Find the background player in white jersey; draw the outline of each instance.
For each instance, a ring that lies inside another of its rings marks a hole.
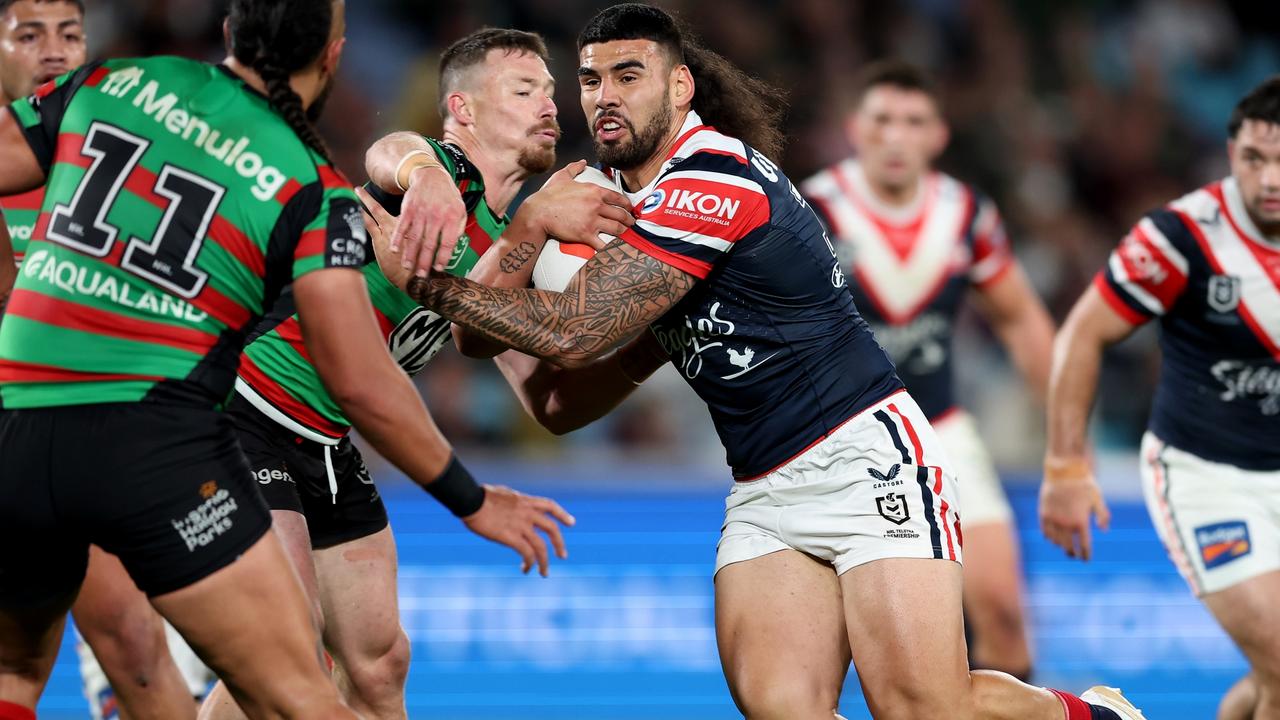
[[[750,719],[832,719],[852,650],[869,703],[876,718],[995,718],[1093,720],[1137,719],[1142,716],[1115,692],[1089,701],[1028,686],[1003,673],[967,672],[961,615],[959,525],[947,514],[956,490],[934,433],[858,316],[822,226],[767,155],[779,150],[777,94],[690,40],[670,15],[649,6],[626,3],[598,13],[579,37],[581,98],[600,158],[639,210],[636,224],[587,263],[563,293],[490,287],[437,275],[408,281],[409,293],[452,320],[504,344],[574,368],[611,362],[610,350],[651,328],[696,392],[707,402],[738,482],[730,496],[716,566],[717,633],[727,678],[739,706]]]
[[[1025,629],[1019,555],[1011,508],[973,420],[957,403],[953,389],[953,330],[961,306],[969,297],[1010,354],[1037,398],[1043,398],[1049,370],[1053,330],[1051,319],[1010,250],[995,203],[958,180],[930,168],[947,144],[948,132],[934,88],[921,70],[900,61],[881,61],[864,68],[856,85],[856,101],[844,124],[856,155],[816,174],[800,187],[829,228],[838,254],[845,263],[857,307],[893,360],[899,376],[931,422],[954,465],[964,505],[964,609],[971,640],[970,665],[1003,671],[1027,680],[1032,662]]]
[[[1280,297],[1280,76],[1274,76],[1241,99],[1227,125],[1231,176],[1197,190],[1140,219],[1071,312],[1057,338],[1049,392],[1049,436],[1040,511],[1043,533],[1072,557],[1091,558],[1090,515],[1105,529],[1109,515],[1085,454],[1087,422],[1096,388],[1103,350],[1152,319],[1160,320],[1161,374],[1141,452],[1142,486],[1153,522],[1179,572],[1249,659],[1257,692],[1256,719],[1280,719],[1280,533]],[[1219,710],[1222,718],[1250,717],[1233,702]]]

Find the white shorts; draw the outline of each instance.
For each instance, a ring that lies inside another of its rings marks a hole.
[[[717,551],[716,570],[785,549],[794,549],[831,563],[839,575],[859,565],[885,558],[934,558],[961,561],[961,532],[957,489],[947,456],[932,428],[912,398],[903,390],[864,410],[797,457],[759,479],[735,483],[726,501],[726,517]]]
[[[117,720],[120,716],[118,703],[107,677],[88,645],[77,632],[76,650],[79,657],[83,689],[93,720]],[[165,627],[169,650],[189,689],[193,698],[201,698],[207,694],[216,677],[204,664],[175,629],[166,622]]]
[[[958,481],[963,498],[965,526],[972,527],[989,523],[1010,524],[1013,520],[1013,513],[989,453],[979,434],[974,419],[966,412],[957,408],[932,421],[935,431],[953,465],[951,467]]]
[[[1149,432],[1144,435],[1141,448],[1141,472],[1146,503],[1154,524],[1172,560],[1197,596],[1212,593],[1280,568],[1280,471],[1252,471],[1225,464],[1212,462],[1170,446]]]

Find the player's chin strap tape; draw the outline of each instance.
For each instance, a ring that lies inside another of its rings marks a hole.
[[[455,456],[451,456],[450,461],[444,470],[433,482],[426,486],[427,492],[458,518],[471,515],[480,509],[485,499],[485,491],[475,480]]]

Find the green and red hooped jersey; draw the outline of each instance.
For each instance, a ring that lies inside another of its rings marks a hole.
[[[25,255],[26,249],[33,235],[39,216],[44,197],[45,188],[43,186],[30,191],[6,197],[0,197],[0,212],[4,217],[10,237],[16,263],[20,266]]]
[[[230,395],[245,338],[281,291],[301,275],[327,267],[360,268],[370,254],[358,204],[347,180],[298,138],[267,101],[226,68],[181,58],[114,59],[87,65],[40,88],[33,96],[9,106],[46,174],[45,196],[0,332],[0,405],[8,409],[119,402],[177,402],[219,407]]]
[[[303,343],[301,328],[287,294],[267,318],[246,347],[236,386],[237,391],[263,414],[302,437],[325,444],[335,444],[350,431],[350,423],[324,388]],[[450,322],[423,307],[386,279],[372,255],[364,270],[369,293],[384,338],[393,357],[410,376],[420,372],[450,338]],[[460,242],[447,266],[449,273],[464,277],[505,229],[509,219],[496,214],[485,202],[483,178],[458,147],[426,138],[445,167],[453,175],[469,213],[464,242]],[[371,183],[365,187],[391,214],[399,215],[401,197],[385,193]]]

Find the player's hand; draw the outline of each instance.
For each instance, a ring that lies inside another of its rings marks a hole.
[[[635,222],[631,204],[622,193],[585,182],[577,182],[573,179],[588,166],[584,159],[569,164],[552,175],[542,188],[528,198],[522,206],[521,212],[534,212],[535,222],[549,236],[561,241],[585,244],[598,251],[607,244],[598,235],[619,236]]]
[[[506,487],[485,485],[486,495],[480,510],[462,519],[468,528],[477,535],[514,549],[522,558],[521,572],[526,574],[536,563],[542,576],[547,577],[550,561],[547,544],[537,531],[540,530],[546,534],[557,557],[565,560],[568,555],[559,525],[573,526],[577,520],[553,500],[523,494]]]
[[[431,269],[443,272],[466,228],[467,210],[452,176],[437,165],[412,169],[408,189],[403,197],[400,215],[393,225],[388,244],[391,250],[401,253],[401,266],[424,278]]]
[[[384,276],[397,287],[404,289],[413,275],[412,271],[401,262],[402,255],[390,248],[387,230],[395,225],[396,218],[387,211],[362,187],[356,187],[355,192],[363,205],[362,212],[365,225],[375,257]]]
[[[1095,517],[1099,528],[1105,531],[1109,528],[1110,515],[1088,461],[1084,458],[1064,459],[1047,457],[1045,461],[1045,475],[1041,486],[1039,511],[1042,531],[1046,538],[1066,551],[1069,557],[1090,560],[1092,556],[1090,517]]]

